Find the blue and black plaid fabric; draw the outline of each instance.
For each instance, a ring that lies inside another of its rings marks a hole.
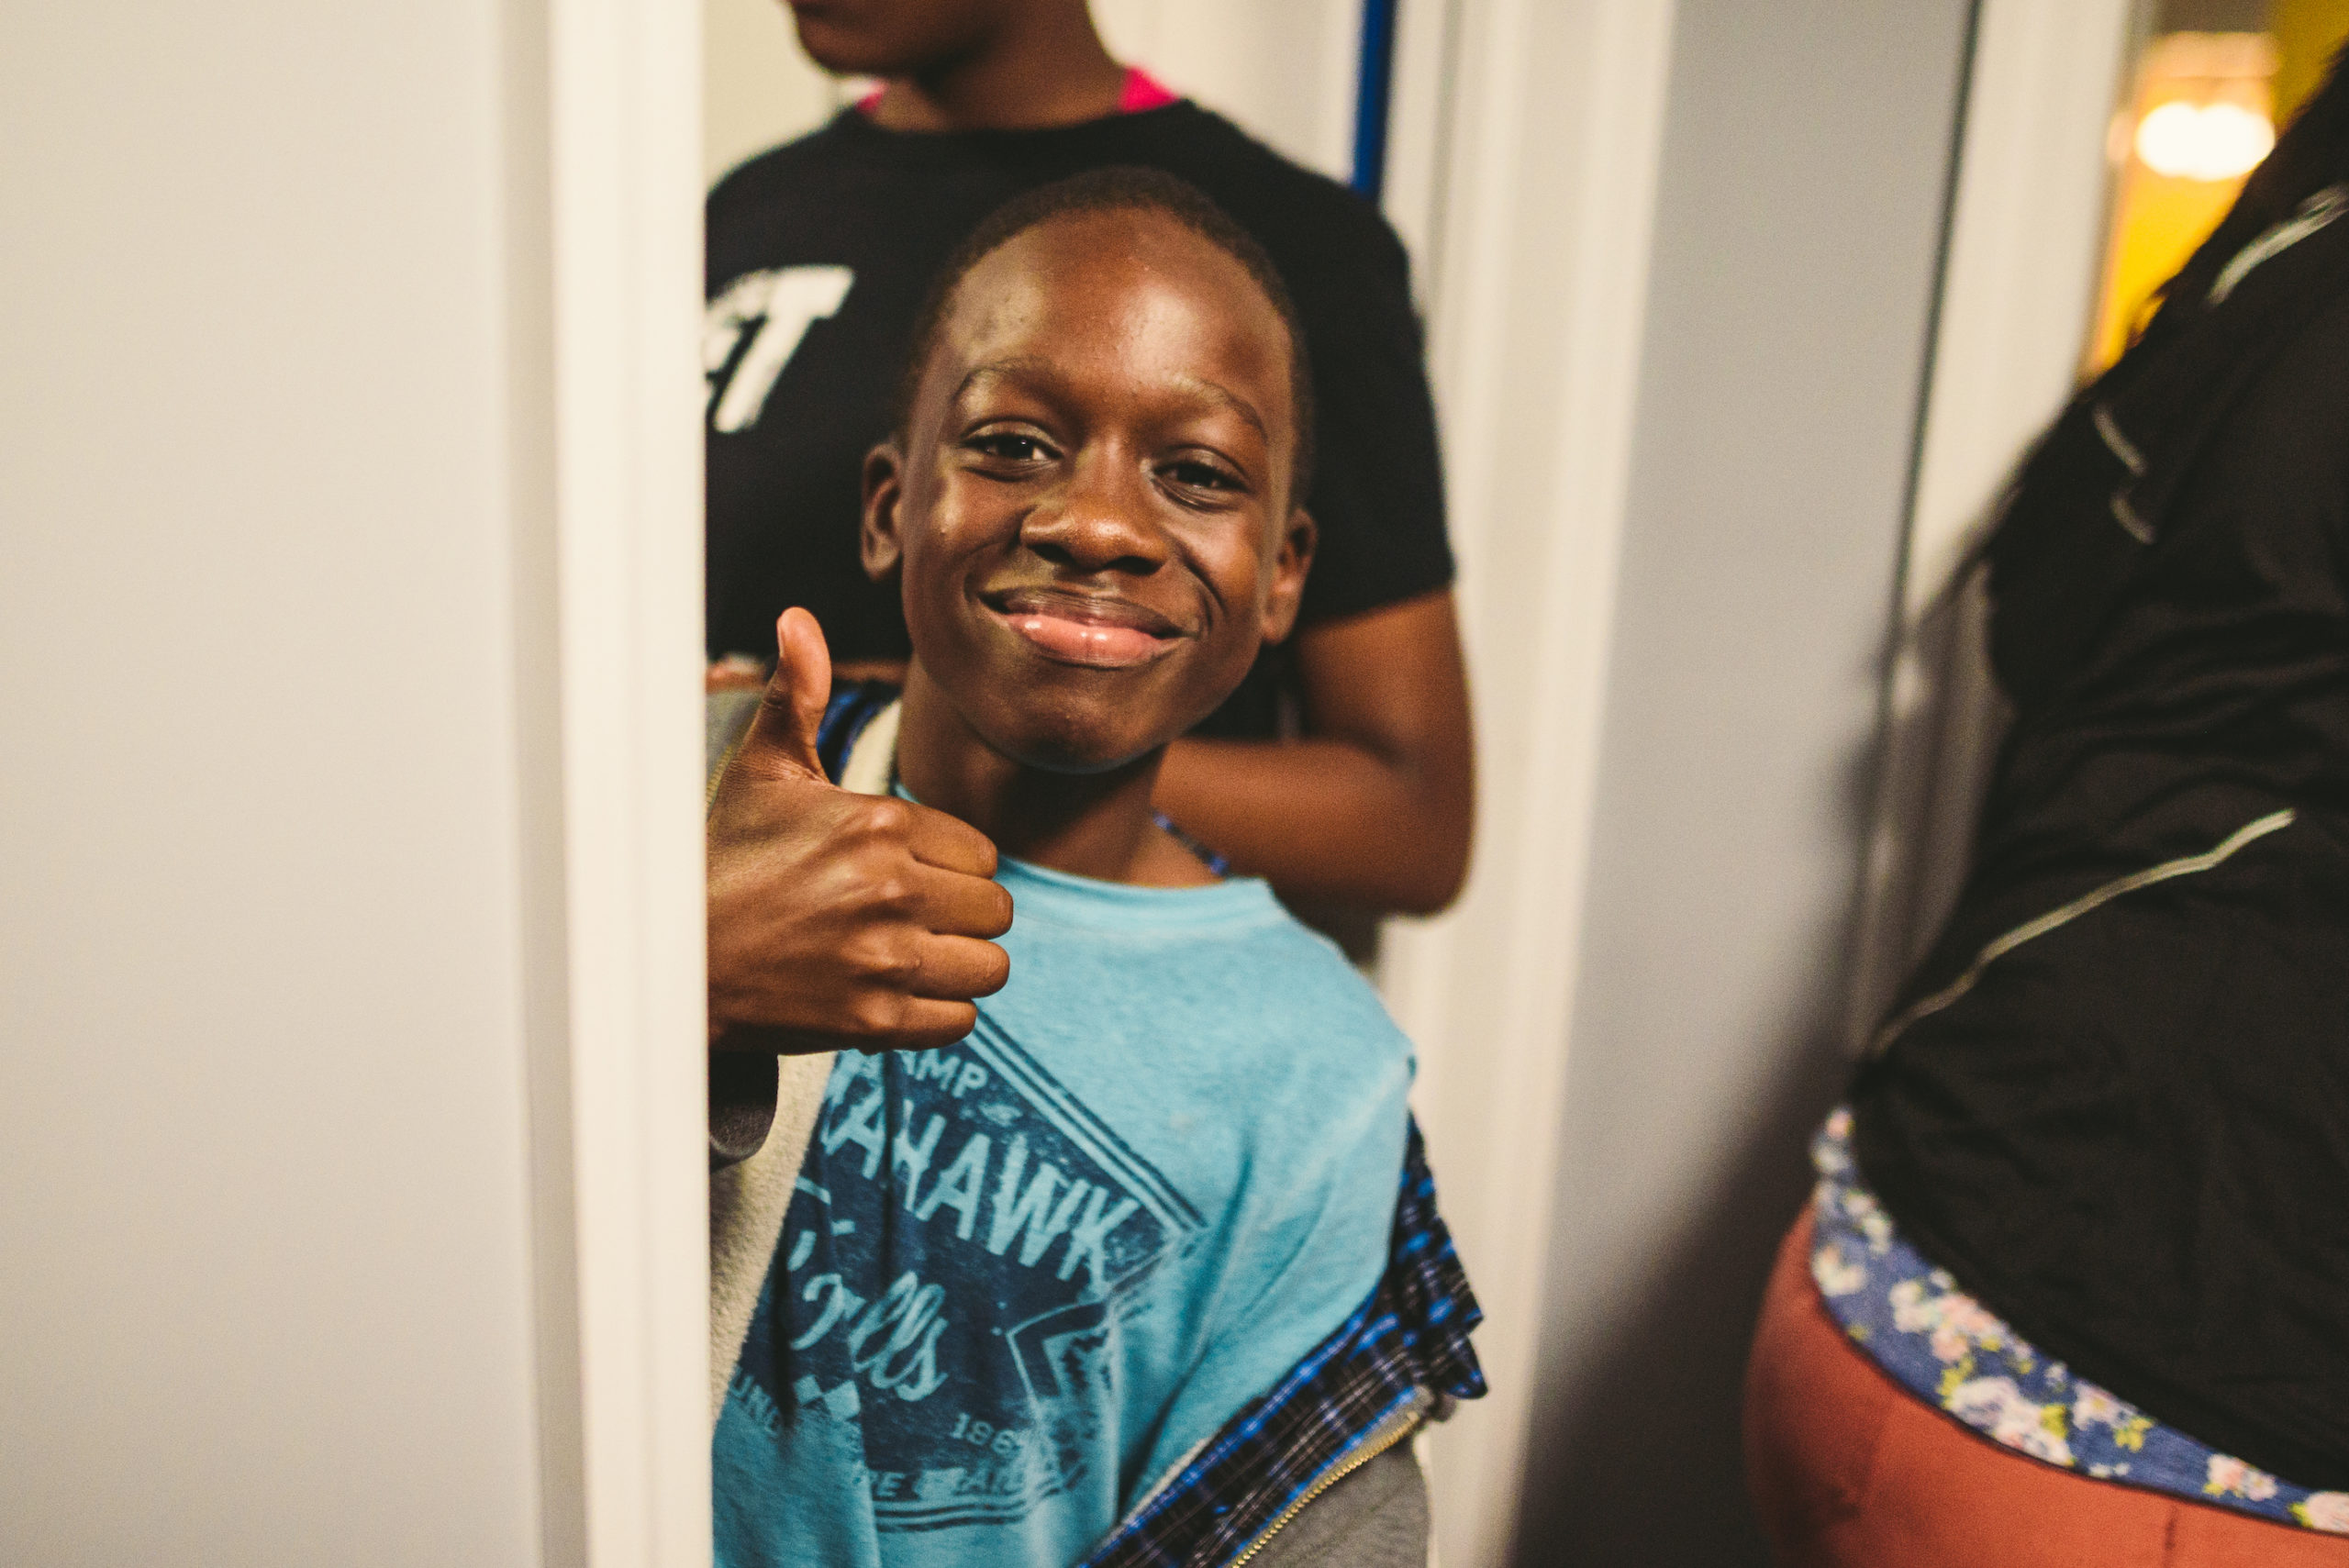
[[[1468,1335],[1482,1318],[1438,1208],[1417,1124],[1409,1131],[1386,1272],[1369,1299],[1271,1391],[1238,1413],[1174,1478],[1142,1504],[1085,1562],[1082,1568],[1210,1568],[1228,1563],[1392,1415],[1422,1394],[1473,1399],[1486,1388]]]

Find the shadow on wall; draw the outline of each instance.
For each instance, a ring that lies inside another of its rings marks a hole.
[[[1856,894],[1840,919],[1816,933],[1803,972],[1812,977],[1785,1026],[1756,1049],[1768,1061],[1737,1147],[1725,1154],[1669,1245],[1654,1250],[1651,1270],[1608,1293],[1608,1320],[1584,1336],[1578,1362],[1556,1381],[1572,1394],[1538,1410],[1529,1449],[1515,1561],[1524,1568],[1611,1563],[1765,1568],[1769,1556],[1742,1485],[1741,1398],[1750,1338],[1777,1245],[1811,1189],[1808,1140],[1842,1094],[1854,1066],[1840,1043]],[[1843,795],[1854,844],[1864,831],[1876,758],[1873,745],[1846,760]]]

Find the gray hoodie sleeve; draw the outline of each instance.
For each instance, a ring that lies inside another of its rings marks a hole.
[[[714,1172],[740,1162],[757,1151],[767,1136],[775,1114],[778,1070],[774,1058],[759,1052],[712,1051],[709,1058],[707,1118],[710,1168]],[[762,694],[756,690],[713,692],[705,698],[705,759],[706,800],[714,796],[719,771],[754,717]]]
[[[1293,1519],[1265,1540],[1250,1568],[1428,1568],[1431,1520],[1425,1480],[1411,1442],[1406,1440],[1370,1460],[1301,1510]]]

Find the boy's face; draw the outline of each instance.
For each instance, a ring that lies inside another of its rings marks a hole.
[[[918,384],[902,452],[886,444],[867,459],[864,562],[876,580],[897,571],[917,664],[989,747],[1016,761],[1062,773],[1116,767],[1162,746],[1205,717],[1243,678],[1262,643],[1284,637],[1293,622],[1312,547],[1312,524],[1290,495],[1296,439],[1287,338],[1280,317],[1240,264],[1174,220],[1145,210],[1049,219],[988,255],[962,280]]]

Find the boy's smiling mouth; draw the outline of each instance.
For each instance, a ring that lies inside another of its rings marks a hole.
[[[982,603],[1043,656],[1057,662],[1105,669],[1130,668],[1151,662],[1174,651],[1186,633],[1162,614],[1119,597],[1069,589],[1024,587],[983,594]]]

